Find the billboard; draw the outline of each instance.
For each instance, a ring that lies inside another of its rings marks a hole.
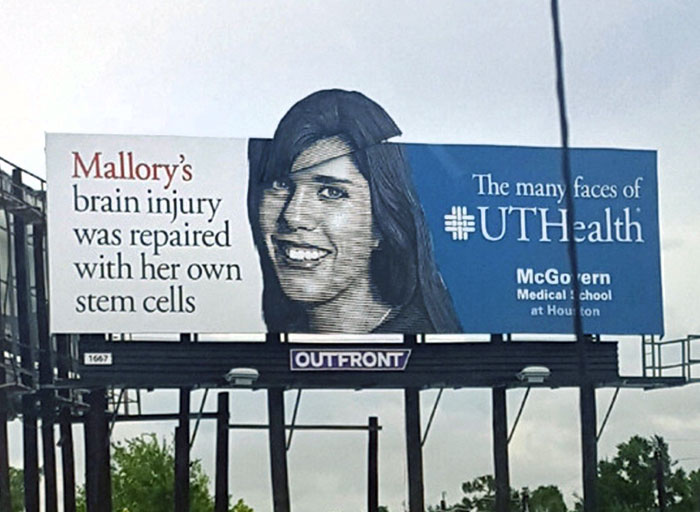
[[[483,333],[565,333],[573,330],[572,275],[567,254],[567,242],[573,237],[578,251],[581,312],[585,332],[616,334],[663,333],[655,151],[574,148],[571,152],[572,186],[561,183],[561,150],[552,148],[418,144],[399,144],[388,141],[401,132],[382,108],[357,92],[322,91],[300,102],[282,119],[273,139],[244,139],[47,134],[48,248],[52,332],[148,332]],[[573,232],[567,231],[565,195],[571,192],[575,205]]]

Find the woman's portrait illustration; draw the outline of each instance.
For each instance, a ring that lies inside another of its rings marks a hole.
[[[250,175],[248,197],[248,213],[264,279],[263,304],[264,319],[270,332],[337,333],[441,333],[460,332],[460,327],[450,297],[435,264],[431,240],[411,177],[411,169],[400,145],[387,141],[401,133],[391,117],[376,103],[360,93],[335,89],[316,92],[296,103],[280,121],[272,140],[252,139],[249,144]]]

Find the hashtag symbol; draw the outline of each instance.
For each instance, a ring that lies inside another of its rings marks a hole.
[[[467,207],[452,206],[451,213],[444,215],[444,227],[445,231],[452,234],[452,240],[468,240],[468,234],[476,232],[476,225],[475,216],[467,213]]]

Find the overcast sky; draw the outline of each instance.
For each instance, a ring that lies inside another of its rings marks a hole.
[[[403,130],[403,141],[553,146],[559,141],[549,1],[456,0],[440,2],[359,0],[289,1],[156,2],[147,0],[114,2],[35,2],[3,0],[0,6],[0,155],[36,173],[44,174],[44,132],[186,135],[228,137],[271,136],[278,120],[294,101],[317,89],[334,87],[360,90],[383,105]],[[572,146],[658,149],[665,327],[668,339],[700,331],[698,308],[700,228],[698,125],[700,121],[700,4],[694,1],[610,0],[566,0],[561,9],[571,141]],[[510,447],[511,481],[515,487],[557,483],[568,497],[581,490],[577,390],[534,390]],[[489,390],[446,391],[424,450],[426,503],[437,503],[443,490],[451,503],[461,497],[460,483],[492,471]],[[289,454],[292,507],[298,511],[351,512],[365,508],[366,435],[359,433],[297,433]],[[599,446],[600,457],[612,456],[616,445],[634,434],[661,434],[669,440],[672,454],[689,470],[700,466],[700,395],[695,385],[679,389],[650,391],[623,390]],[[406,481],[401,392],[313,392],[303,394],[298,421],[363,423],[376,414],[384,428],[380,437],[380,501],[394,512],[402,510]],[[266,434],[233,432],[231,490],[260,512],[272,510]],[[234,421],[266,421],[264,392],[235,391],[232,406]],[[622,374],[640,373],[640,341],[628,337],[620,345]],[[213,425],[203,425],[193,451],[213,476]],[[173,425],[116,426],[117,439],[143,432],[171,433]],[[176,395],[144,396],[149,411],[176,409]],[[11,463],[21,465],[20,425],[12,425]],[[599,420],[604,413],[613,390],[598,391]],[[523,391],[509,392],[511,422]],[[423,392],[424,423],[436,391]],[[295,392],[288,392],[290,414]]]

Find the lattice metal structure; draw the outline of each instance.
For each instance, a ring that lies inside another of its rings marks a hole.
[[[0,361],[0,385],[8,392],[11,406],[15,401],[15,393],[24,393],[38,390],[38,361],[39,351],[36,320],[28,322],[30,340],[21,340],[18,312],[17,277],[15,257],[16,251],[14,233],[15,219],[21,219],[27,227],[25,250],[26,259],[25,266],[28,271],[28,297],[31,311],[36,312],[36,291],[34,271],[30,256],[33,252],[33,225],[37,223],[44,224],[45,194],[45,182],[33,174],[23,170],[0,157],[0,205],[2,209],[0,216],[0,342],[2,346],[2,357]],[[34,181],[37,189],[17,182],[26,174],[28,181]]]
[[[685,383],[700,382],[700,334],[690,334],[685,337],[676,339],[664,340],[655,336],[642,336],[642,361],[643,375],[648,378],[681,377]]]

